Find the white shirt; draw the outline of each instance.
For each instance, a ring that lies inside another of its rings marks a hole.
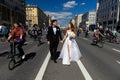
[[[54,34],[56,35],[56,31],[57,31],[56,27],[53,27]]]
[[[96,29],[93,31],[96,32]]]

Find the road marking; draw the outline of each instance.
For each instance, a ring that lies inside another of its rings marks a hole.
[[[42,65],[35,79],[36,80],[42,80],[43,77],[47,67],[48,63],[50,59],[50,52],[49,52]]]
[[[85,40],[89,40],[87,38],[83,38]]]
[[[120,50],[118,50],[114,48],[111,49],[117,52],[119,52],[120,55]]]
[[[81,61],[79,61],[81,60],[77,61],[77,63],[84,76],[85,78],[85,80],[94,80],[92,78],[86,69]]]
[[[115,61],[119,64],[120,64],[120,61]]]

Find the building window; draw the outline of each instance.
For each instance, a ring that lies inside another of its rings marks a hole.
[[[112,6],[112,11],[114,11],[114,6]]]
[[[117,17],[117,13],[115,11],[114,16],[115,17]]]
[[[112,12],[112,17],[114,17],[114,14]]]
[[[117,10],[117,5],[115,5],[115,10]]]

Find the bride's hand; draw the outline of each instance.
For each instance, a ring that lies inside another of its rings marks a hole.
[[[48,41],[48,45],[50,45],[50,41]]]
[[[62,43],[63,43],[63,40],[59,41]]]

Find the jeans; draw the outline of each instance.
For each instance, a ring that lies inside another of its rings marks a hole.
[[[20,57],[24,55],[25,54],[22,47],[24,44],[24,42],[22,41],[20,42],[14,42],[10,43],[11,50],[11,54],[14,55],[16,54],[16,46],[18,50],[19,51],[19,55]]]

